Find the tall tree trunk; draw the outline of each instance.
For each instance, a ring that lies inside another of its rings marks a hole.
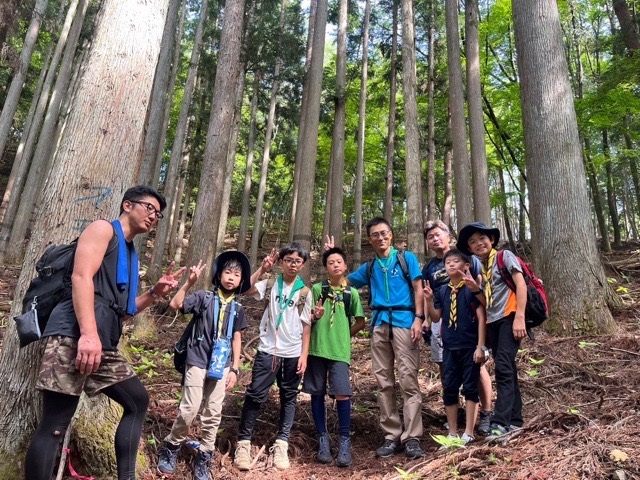
[[[453,153],[453,164],[455,188],[456,222],[459,228],[473,220],[472,192],[471,188],[469,159],[467,149],[467,138],[464,107],[464,99],[462,69],[461,65],[458,26],[458,0],[446,0],[447,55],[449,71],[449,106],[451,118],[451,133]]]
[[[625,115],[624,120],[624,132],[625,146],[627,151],[626,155],[627,155],[636,198],[636,209],[640,209],[640,177],[636,159],[638,156],[637,152],[634,147],[629,130],[629,115]]]
[[[434,98],[435,76],[435,13],[436,1],[432,0],[430,3],[429,24],[429,61],[428,96],[428,147],[427,170],[427,220],[433,220],[437,219],[436,195],[435,181],[436,177],[435,156],[435,105]]]
[[[399,0],[393,0],[393,11],[391,47],[390,57],[389,100],[389,107],[387,137],[385,188],[385,194],[383,208],[383,215],[389,222],[393,222],[393,200],[394,168],[396,128],[396,108],[397,86],[397,48],[398,31],[397,33]]]
[[[69,88],[73,67],[73,62],[88,6],[87,0],[81,0],[76,11],[67,40],[56,80],[41,128],[33,157],[30,162],[28,157],[23,155],[29,172],[18,172],[15,183],[16,193],[20,191],[20,196],[12,196],[8,202],[4,220],[0,234],[0,252],[4,252],[4,259],[13,263],[21,260],[24,249],[23,241],[26,236],[40,191],[52,165],[53,154],[57,139],[56,131],[62,102],[69,93]],[[45,100],[41,108],[47,104]]]
[[[257,266],[259,241],[260,241],[263,212],[264,199],[266,191],[266,184],[273,131],[275,123],[275,111],[279,86],[279,79],[282,62],[280,58],[277,58],[272,83],[270,99],[270,103],[266,127],[259,187],[256,199],[256,206],[253,229],[251,237],[250,260],[251,264]],[[284,26],[286,3],[283,1],[281,5],[281,15],[280,20],[281,32]]]
[[[356,168],[355,187],[355,216],[354,235],[353,256],[354,266],[360,265],[361,261],[362,235],[362,227],[363,221],[362,217],[364,170],[364,150],[366,126],[365,118],[366,114],[368,69],[369,22],[371,9],[370,0],[365,0],[365,7],[362,34],[362,62],[360,95],[358,116],[357,148],[358,152]]]
[[[469,129],[471,160],[471,169],[473,177],[473,203],[475,220],[483,222],[487,225],[491,225],[491,207],[490,203],[488,169],[486,156],[485,133],[482,103],[482,92],[480,74],[480,59],[478,25],[479,21],[478,0],[465,0],[465,29],[466,33],[465,44],[467,75],[467,98],[469,117]]]
[[[632,51],[636,51],[640,50],[640,33],[638,30],[638,26],[630,12],[626,0],[613,0],[613,7],[619,22],[624,43],[627,48]]]
[[[202,0],[199,19],[196,30],[180,111],[169,164],[166,175],[163,192],[167,200],[167,210],[171,212],[175,211],[175,205],[177,201],[176,192],[179,168],[185,147],[185,141],[189,120],[189,111],[195,88],[202,43],[203,33],[208,11],[208,0]],[[173,229],[174,215],[167,215],[167,220],[158,223],[154,247],[148,272],[153,279],[160,276],[167,241],[169,234]]]
[[[17,67],[13,73],[13,77],[0,115],[0,159],[3,156],[8,138],[12,128],[13,119],[18,106],[19,101],[24,84],[43,18],[45,16],[48,0],[37,0],[35,5],[33,14],[25,38],[21,52],[19,62]]]
[[[291,212],[289,221],[288,236],[288,241],[292,243],[295,230],[295,225],[297,214],[297,210],[302,163],[302,154],[303,150],[300,146],[306,137],[306,119],[308,114],[309,102],[309,85],[311,81],[310,71],[316,20],[317,4],[319,0],[310,0],[310,7],[305,64],[305,74],[303,84],[300,118],[300,123],[298,131],[294,176],[292,198]]]
[[[568,73],[558,9],[555,0],[513,0],[513,13],[519,73],[520,77],[525,149],[531,210],[532,245],[536,267],[542,274],[550,300],[551,316],[549,327],[559,333],[569,335],[584,332],[610,332],[616,329],[607,302],[613,300],[598,253],[589,213],[589,203],[584,187],[586,181],[571,89],[569,84]]]
[[[236,89],[236,100],[232,127],[229,140],[229,146],[227,154],[226,175],[224,184],[222,200],[220,207],[220,218],[217,241],[217,251],[223,251],[226,234],[231,196],[233,172],[235,164],[237,151],[237,141],[242,119],[242,106],[244,95],[244,90],[246,75],[245,63],[243,62],[240,68],[241,73]],[[248,24],[251,21],[247,20]]]
[[[185,193],[183,205],[180,216],[180,222],[177,233],[177,241],[173,260],[178,264],[181,264],[183,246],[184,244],[184,238],[186,227],[187,218],[189,213],[191,199],[191,195],[194,187],[192,178],[194,177],[190,173],[185,180],[186,187],[185,188]]]
[[[407,227],[408,249],[414,253],[421,262],[424,256],[423,215],[422,172],[419,149],[418,113],[417,108],[416,65],[414,22],[413,0],[402,0],[402,38],[403,86],[405,134],[407,216]]]
[[[613,231],[614,235],[614,240],[613,245],[618,249],[621,245],[621,234],[619,221],[619,217],[615,187],[613,181],[612,159],[611,159],[608,135],[607,129],[602,129],[602,143],[605,160],[606,184],[607,203]]]
[[[518,241],[525,242],[526,238],[526,222],[527,218],[525,206],[525,199],[526,183],[525,179],[523,175],[518,175],[518,181],[519,189],[518,196],[519,200],[518,219]]]
[[[16,22],[16,18],[23,0],[4,0],[0,5],[0,49],[2,47],[13,28]]]
[[[187,259],[187,264],[194,264],[200,258],[208,265],[212,265],[216,254],[216,245],[210,238],[217,238],[217,228],[220,218],[219,206],[221,202],[223,186],[227,174],[226,169],[230,135],[235,107],[236,89],[241,69],[241,55],[244,8],[244,0],[228,0],[225,9],[213,95],[205,149]],[[203,276],[198,283],[196,288],[202,288],[209,282]]]
[[[148,109],[146,130],[143,148],[141,155],[140,170],[138,174],[138,184],[155,185],[158,179],[153,177],[155,164],[158,153],[163,147],[160,143],[164,121],[164,113],[167,100],[168,87],[170,82],[172,66],[173,50],[179,48],[175,41],[181,0],[169,0],[169,4],[163,34],[161,49],[155,74],[153,88],[151,94],[151,101]]]
[[[589,153],[590,149],[590,143],[589,139],[585,138],[585,156],[586,170],[589,182],[594,210],[599,231],[602,239],[601,242],[601,247],[603,252],[607,253],[611,252],[611,247],[609,239],[609,233],[604,211],[601,192],[594,163]]]
[[[304,173],[299,178],[298,207],[296,213],[293,240],[299,242],[305,249],[310,250],[312,238],[311,234],[317,151],[321,93],[322,93],[322,75],[325,37],[327,18],[327,0],[317,0],[314,33],[313,37],[312,54],[309,68],[308,101],[308,108],[306,117],[300,121],[304,121],[304,137],[297,147],[302,150],[300,158],[300,171]],[[309,270],[308,265],[303,271],[304,280],[309,280]]]
[[[507,202],[506,188],[504,178],[504,173],[502,168],[500,166],[498,173],[500,184],[501,196],[503,200],[501,204],[504,220],[504,225],[506,232],[506,236],[509,244],[509,248],[513,251],[516,251],[513,233],[509,216],[509,212]]]
[[[147,105],[161,40],[166,0],[104,0],[92,47],[53,164],[40,197],[39,208],[29,247],[18,282],[10,316],[19,314],[23,295],[34,272],[34,263],[49,242],[58,243],[71,240],[93,219],[118,217],[121,195],[135,180],[137,171],[136,156],[141,146]],[[40,414],[40,395],[34,388],[42,351],[40,343],[19,350],[14,322],[9,322],[0,357],[0,381],[3,386],[0,404],[0,417],[6,421],[0,441],[0,478],[22,478],[17,467]],[[102,463],[113,443],[113,437],[96,440],[97,449],[89,455]],[[94,437],[103,430],[94,422]],[[114,479],[115,473],[111,472],[107,476]]]
[[[254,82],[250,113],[246,163],[244,188],[243,189],[243,196],[239,234],[237,247],[239,251],[246,251],[246,238],[249,220],[249,207],[251,196],[252,175],[253,169],[255,134],[255,127],[258,103],[258,90],[260,83],[260,72],[256,71],[254,75]]]
[[[348,0],[339,0],[338,5],[339,12],[338,17],[336,70],[335,112],[332,139],[331,170],[331,192],[327,199],[327,205],[330,211],[329,224],[329,234],[334,237],[336,246],[342,246],[343,222],[344,175],[345,161],[345,137],[346,115],[346,79],[347,47],[347,23],[348,17],[347,6]]]
[[[451,147],[446,149],[444,161],[444,200],[442,214],[442,220],[447,226],[451,225],[451,214],[453,198],[453,190],[452,167],[453,154]]]

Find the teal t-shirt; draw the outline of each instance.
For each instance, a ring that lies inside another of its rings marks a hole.
[[[351,314],[347,317],[343,297],[344,288],[330,286],[330,294],[323,304],[325,311],[324,315],[312,325],[309,354],[315,356],[331,360],[344,362],[350,364],[351,358],[351,352],[350,317],[365,317],[358,291],[354,288],[349,287],[351,292],[350,303]],[[317,283],[312,286],[313,309],[322,295],[322,283]]]

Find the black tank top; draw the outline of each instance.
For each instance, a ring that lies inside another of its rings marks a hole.
[[[120,306],[127,306],[128,288],[121,292],[117,289],[116,278],[116,273],[118,254],[118,238],[115,232],[108,246],[100,268],[93,278],[94,286],[94,292],[109,301],[115,302]],[[94,299],[94,308],[97,327],[103,350],[116,350],[122,331],[122,318],[111,308],[106,304]],[[80,331],[76,315],[74,310],[72,297],[58,304],[52,312],[42,337],[61,335],[76,338],[80,338]]]

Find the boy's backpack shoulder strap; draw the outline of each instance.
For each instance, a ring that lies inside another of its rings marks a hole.
[[[504,251],[502,250],[497,252],[496,257],[496,261],[499,273],[507,285],[512,291],[516,291],[515,283],[513,281],[512,276],[510,272],[505,265],[504,260]],[[518,260],[519,262],[519,257],[515,256]]]
[[[305,286],[301,288],[299,292],[299,296],[297,304],[298,309],[298,313],[301,317],[306,301],[306,299],[310,291],[309,287],[305,285]]]
[[[351,288],[348,284],[344,289],[343,294],[343,300],[345,311],[348,320],[349,318],[353,316],[352,312],[351,311]]]
[[[328,280],[324,280],[321,284],[321,298],[320,296],[321,303],[325,303],[323,302],[328,298],[330,289],[330,284],[329,286]]]

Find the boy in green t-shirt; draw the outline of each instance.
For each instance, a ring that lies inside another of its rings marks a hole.
[[[351,407],[350,398],[352,394],[349,378],[349,367],[351,360],[351,337],[365,327],[364,315],[358,291],[354,288],[348,286],[344,275],[347,269],[346,255],[341,248],[330,248],[323,253],[322,262],[328,276],[327,281],[312,285],[312,294],[315,307],[311,317],[312,327],[308,360],[303,385],[303,391],[310,394],[312,413],[318,436],[319,446],[316,458],[321,463],[332,463],[332,458],[330,441],[326,426],[325,395],[328,391],[330,397],[335,398],[339,429],[338,452],[336,460],[337,466],[346,467],[352,464],[350,430],[350,415]],[[356,318],[352,326],[350,321],[351,317]]]

